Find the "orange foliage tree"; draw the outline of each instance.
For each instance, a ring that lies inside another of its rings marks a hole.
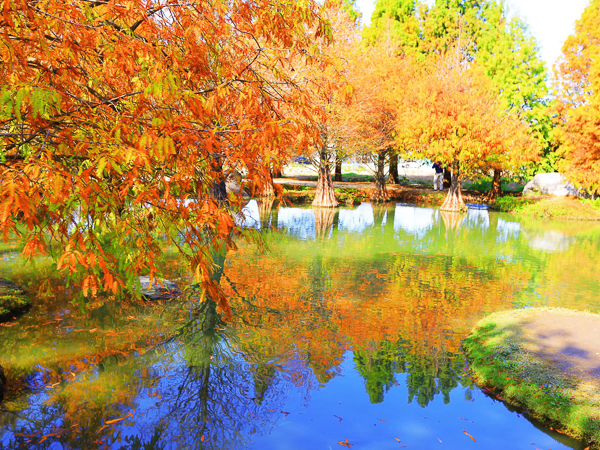
[[[422,74],[415,76],[414,86],[404,95],[396,96],[407,105],[398,109],[403,111],[398,122],[397,135],[403,147],[414,157],[436,160],[452,170],[452,180],[449,192],[441,208],[445,210],[456,211],[466,209],[461,193],[461,180],[489,167],[507,169],[517,166],[536,157],[537,151],[534,140],[528,133],[528,128],[517,115],[508,112],[494,93],[489,80],[476,64],[469,64],[462,56],[459,50],[430,61],[422,67]]]
[[[338,206],[334,191],[331,170],[342,156],[344,143],[344,136],[348,133],[342,116],[342,112],[346,104],[350,101],[351,89],[345,78],[348,67],[348,56],[356,48],[359,38],[357,17],[352,15],[349,5],[339,0],[325,1],[322,13],[330,22],[336,40],[331,46],[323,39],[316,41],[322,56],[331,63],[325,67],[316,65],[309,62],[301,69],[302,75],[311,85],[318,89],[314,96],[314,101],[321,113],[317,125],[319,132],[319,136],[307,145],[299,143],[301,153],[305,154],[317,170],[318,176],[315,197],[312,204],[316,207],[334,207]]]
[[[398,113],[398,104],[396,97],[399,91],[410,82],[410,76],[413,72],[411,59],[401,55],[399,44],[391,39],[389,33],[383,32],[383,37],[370,45],[361,47],[355,54],[347,77],[354,89],[353,103],[345,111],[346,123],[355,123],[355,127],[349,127],[353,132],[347,139],[353,141],[354,153],[373,161],[375,180],[375,189],[372,195],[373,200],[387,200],[385,169],[387,160],[396,154],[395,130]]]
[[[232,212],[241,207],[241,197],[227,192],[224,185],[230,175],[241,171],[259,186],[269,180],[267,166],[295,141],[297,134],[314,134],[310,94],[319,89],[313,85],[311,93],[292,76],[291,65],[309,61],[314,67],[325,64],[314,43],[316,39],[325,46],[331,37],[328,23],[319,17],[317,3],[276,1],[161,2],[152,0],[94,1],[90,0],[33,2],[5,1],[1,17],[0,71],[0,230],[6,240],[12,232],[25,242],[24,254],[29,257],[51,252],[60,270],[81,286],[84,296],[94,296],[103,290],[115,293],[135,290],[138,274],[157,274],[155,260],[160,251],[155,232],[165,232],[188,259],[197,280],[222,300],[219,288],[210,278],[211,247],[234,247],[231,238],[235,226]],[[288,119],[291,110],[296,120]]]
[[[560,150],[564,156],[561,168],[570,180],[594,195],[600,192],[600,26],[600,1],[593,0],[584,11],[575,28],[575,34],[567,39],[563,48],[563,54],[557,68],[559,90],[558,105],[562,144]]]

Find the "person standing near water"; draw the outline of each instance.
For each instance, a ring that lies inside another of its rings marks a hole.
[[[434,190],[438,190],[437,187],[439,184],[439,190],[443,192],[443,174],[444,170],[442,166],[439,162],[435,162],[432,167],[435,171],[434,178],[433,182]]]

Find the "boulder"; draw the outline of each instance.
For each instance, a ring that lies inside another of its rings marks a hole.
[[[534,195],[543,194],[559,196],[564,196],[571,195],[580,197],[582,194],[570,183],[565,180],[562,174],[558,173],[541,173],[536,175],[531,181],[526,184],[523,191],[523,195]]]
[[[155,278],[151,284],[149,276],[140,276],[139,279],[141,286],[141,293],[147,300],[167,300],[182,295],[182,292],[175,282],[164,279],[159,279]]]

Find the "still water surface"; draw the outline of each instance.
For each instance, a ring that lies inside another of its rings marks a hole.
[[[468,377],[460,344],[476,321],[489,313],[510,308],[545,305],[600,311],[599,270],[600,226],[590,223],[543,222],[476,210],[463,215],[410,206],[373,206],[367,202],[354,209],[319,210],[275,206],[270,202],[249,202],[245,225],[260,230],[265,239],[266,251],[241,241],[237,252],[226,254],[218,274],[231,302],[234,318],[226,323],[209,302],[199,309],[195,301],[148,305],[105,299],[89,304],[83,312],[69,303],[72,294],[54,277],[49,265],[24,266],[18,252],[7,248],[0,255],[0,275],[29,286],[31,293],[46,279],[58,286],[55,298],[37,300],[29,313],[0,327],[0,364],[7,370],[13,390],[0,405],[0,448],[223,449],[341,449],[346,441],[355,449],[468,449],[583,449],[584,445],[567,439],[481,392]],[[168,278],[184,286],[191,280],[186,265],[171,251],[162,260]]]

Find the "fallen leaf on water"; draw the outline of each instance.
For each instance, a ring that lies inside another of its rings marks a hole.
[[[402,441],[398,438],[394,438],[399,442],[400,442]]]
[[[474,437],[465,431],[467,430],[463,430],[463,433],[469,437],[472,441],[476,442],[477,441],[473,438]]]
[[[37,443],[41,443],[48,439],[50,437],[58,436],[59,433],[49,433],[51,434],[47,434],[41,437],[40,441]]]
[[[133,418],[134,417],[132,413],[128,413],[127,415],[121,418],[116,419],[105,422],[107,424],[111,424],[116,423],[125,419],[129,417]]]
[[[437,438],[440,443],[442,443],[442,440],[439,438]]]
[[[11,327],[17,325],[17,322],[13,323],[4,323],[0,324],[0,326],[7,327]]]
[[[121,418],[115,419],[105,422],[105,426],[104,424],[98,431],[99,432],[110,425],[121,421],[129,417],[133,418],[134,417],[132,413],[128,413],[127,415]]]
[[[353,445],[348,442],[348,439],[344,440],[346,441],[341,441],[337,443],[340,445],[346,447],[350,447]]]

